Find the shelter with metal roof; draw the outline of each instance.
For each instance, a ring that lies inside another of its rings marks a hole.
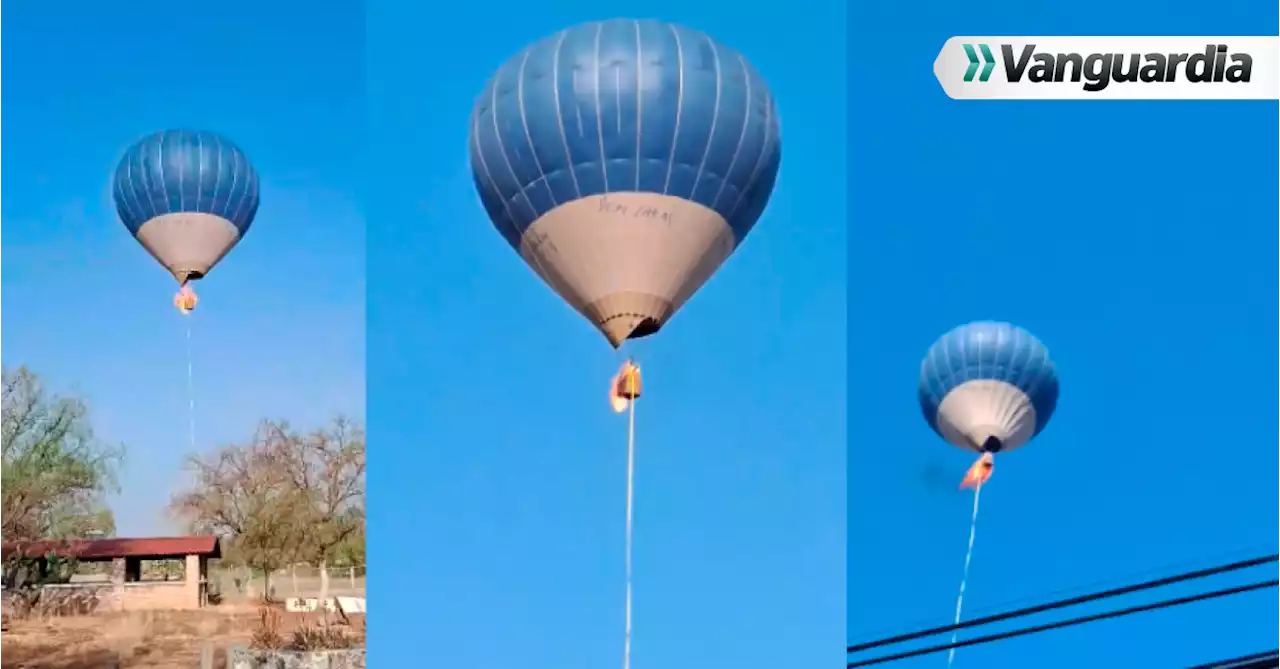
[[[107,563],[105,575],[88,578],[67,577],[67,581],[44,586],[40,599],[52,601],[77,601],[75,608],[102,611],[161,609],[196,609],[209,605],[208,561],[221,557],[218,537],[208,535],[174,537],[49,540],[22,542],[4,542],[0,551],[7,564],[16,555],[34,561],[41,575],[47,575],[51,558],[73,560],[77,563]],[[146,569],[149,563],[158,563],[166,569]]]

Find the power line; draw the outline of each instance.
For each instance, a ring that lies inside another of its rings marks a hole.
[[[1031,605],[1036,602],[1066,598],[1090,592],[1109,589],[1125,583],[1139,582],[1169,574],[1180,573],[1200,568],[1207,564],[1212,565],[1225,564],[1263,553],[1263,548],[1255,546],[1247,549],[1238,549],[1195,560],[1184,560],[1159,566],[1096,579],[1075,585],[1022,595],[1015,598],[973,607],[966,607],[971,619],[1001,611]],[[935,615],[925,619],[918,619],[906,624],[899,623],[887,628],[880,627],[867,635],[873,638],[896,634],[903,629],[927,628],[936,624],[939,616]]]
[[[1179,606],[1195,602],[1235,595],[1280,585],[1280,580],[1273,579],[1245,585],[1183,597],[1086,616],[1014,630],[1009,632],[988,635],[951,643],[937,645],[915,650],[849,663],[848,668],[868,666],[964,647],[971,646],[1068,627],[1155,610]]]
[[[1272,669],[1280,666],[1280,649],[1243,656],[1227,660],[1198,665],[1188,669]]]
[[[1280,553],[1258,557],[1142,582],[1014,610],[973,619],[956,624],[940,626],[854,645],[847,646],[847,653],[853,653],[921,638],[1021,617],[1080,604],[1119,596],[1244,569],[1280,560]]]
[[[1187,572],[1207,564],[1226,564],[1265,552],[1261,546],[1252,546],[1247,549],[1233,550],[1195,560],[1182,560],[1155,568],[1121,574],[1105,578],[1099,578],[1076,586],[1060,587],[1049,591],[1017,597],[1013,599],[974,607],[968,617],[975,618],[997,611],[1033,604],[1033,602],[1060,599],[1117,586],[1121,583],[1131,583],[1160,577],[1164,574]],[[872,636],[876,638],[896,633],[897,629],[910,629],[927,627],[937,623],[938,618],[936,614],[931,619],[923,620],[890,629],[882,629]]]

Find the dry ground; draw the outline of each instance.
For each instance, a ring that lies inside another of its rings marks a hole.
[[[221,669],[225,666],[225,649],[229,644],[248,643],[259,622],[257,607],[224,605],[199,611],[175,612],[140,612],[11,621],[1,637],[0,666],[5,669],[197,669],[200,665],[202,645],[209,643],[215,648],[214,668]],[[282,611],[282,634],[287,637],[300,625],[318,621],[317,614],[291,614]],[[353,616],[351,631],[363,635],[363,616]]]

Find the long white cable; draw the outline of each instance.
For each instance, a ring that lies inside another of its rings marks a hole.
[[[189,402],[189,442],[190,450],[194,453],[196,446],[196,425],[194,396],[192,348],[192,326],[190,316],[186,315],[186,343],[187,365],[187,390]]]
[[[976,522],[978,518],[981,483],[975,489],[967,551],[964,562],[963,573],[956,605],[954,624],[959,625],[961,620],[962,606],[973,552],[976,530]],[[955,655],[955,650],[953,646],[948,652],[947,666],[951,668]],[[951,643],[955,644],[958,637],[958,629],[952,633]]]
[[[632,544],[633,522],[634,471],[635,435],[635,411],[637,398],[631,398],[629,404],[628,427],[627,482],[627,491],[625,533],[625,596],[623,669],[630,669],[631,643],[632,597]]]

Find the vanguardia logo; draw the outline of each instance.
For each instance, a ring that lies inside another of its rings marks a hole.
[[[1271,37],[954,37],[944,46],[934,64],[935,75],[952,98],[1021,99],[1119,98],[1138,99],[1275,99],[1280,96],[1280,39]]]
[[[1026,81],[1032,83],[1082,83],[1083,90],[1094,92],[1103,90],[1113,83],[1174,83],[1183,78],[1190,83],[1214,82],[1247,83],[1252,79],[1253,59],[1248,53],[1230,53],[1227,44],[1207,45],[1202,53],[1089,53],[1050,53],[1037,51],[1036,44],[1026,44],[1015,54],[1014,45],[1002,44],[1000,50],[1007,81],[1011,83]],[[989,70],[985,69],[979,81],[986,81]],[[980,45],[985,57],[990,55],[986,45]]]

